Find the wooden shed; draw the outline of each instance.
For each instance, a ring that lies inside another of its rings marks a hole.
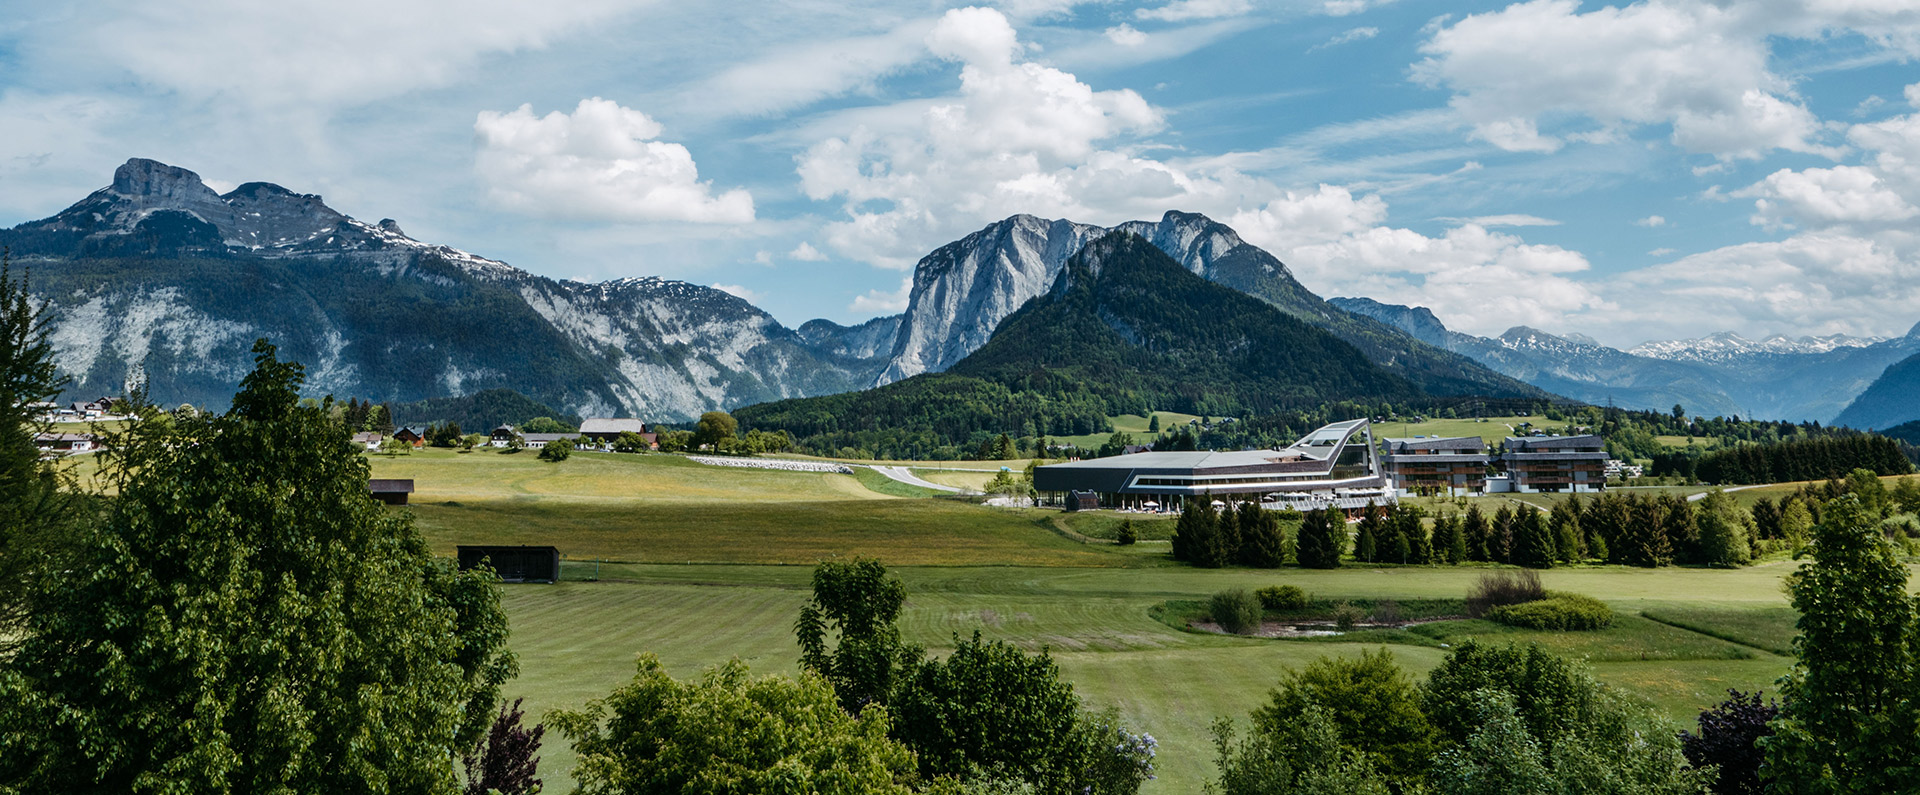
[[[462,545],[457,547],[458,565],[461,571],[484,565],[494,570],[505,583],[526,583],[530,582],[553,583],[560,580],[560,557],[556,546],[496,546]]]
[[[375,499],[389,505],[408,505],[408,495],[414,491],[414,481],[410,479],[370,479],[368,483],[371,496]]]

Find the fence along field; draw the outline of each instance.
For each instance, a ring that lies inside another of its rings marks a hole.
[[[893,498],[867,491],[851,476],[700,467],[675,456],[582,454],[558,465],[541,462],[532,454],[425,452],[374,460],[375,476],[416,478],[415,511],[437,549],[467,542],[554,544],[571,558],[560,586],[510,586],[505,593],[523,673],[506,693],[526,696],[533,715],[603,695],[630,677],[635,654],[654,651],[678,677],[738,655],[760,673],[794,672],[799,651],[791,629],[816,559],[865,555],[883,559],[911,590],[902,632],[939,654],[972,630],[1031,649],[1049,648],[1086,700],[1119,708],[1131,724],[1160,738],[1160,775],[1145,792],[1194,793],[1214,771],[1207,726],[1218,716],[1241,719],[1266,696],[1282,669],[1325,655],[1355,655],[1378,644],[1238,638],[1181,631],[1149,616],[1150,609],[1166,601],[1203,599],[1221,588],[1295,584],[1324,599],[1458,599],[1481,570],[1477,567],[1361,567],[1332,570],[1200,570],[1166,565],[1164,542],[1122,547],[1078,543],[1047,527],[1059,512],[997,510],[950,500]],[[1604,598],[1623,616],[1616,629],[1588,635],[1542,634],[1465,621],[1452,631],[1497,642],[1541,640],[1563,655],[1588,658],[1601,679],[1649,699],[1680,721],[1723,697],[1728,687],[1769,689],[1791,662],[1781,655],[1793,632],[1780,584],[1793,562],[1729,570],[1582,567],[1544,572],[1547,587]],[[549,792],[570,788],[571,751],[555,736],[542,751]],[[1439,662],[1444,648],[1392,644],[1398,662],[1416,675]],[[602,564],[599,582],[582,582],[596,567],[576,561],[595,557],[638,562]],[[1090,530],[1112,516],[1072,517]]]

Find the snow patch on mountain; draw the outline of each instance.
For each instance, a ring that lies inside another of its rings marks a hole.
[[[1792,338],[1782,335],[1773,335],[1759,341],[1749,340],[1733,332],[1721,332],[1695,339],[1646,342],[1629,349],[1628,353],[1659,359],[1708,363],[1720,363],[1755,354],[1822,354],[1841,348],[1863,348],[1887,341],[1886,337],[1858,337],[1841,334]]]

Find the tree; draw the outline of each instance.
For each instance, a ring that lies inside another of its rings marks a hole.
[[[1511,560],[1514,564],[1530,568],[1553,568],[1557,550],[1551,534],[1537,509],[1527,505],[1515,515],[1512,521],[1513,546]]]
[[[1468,545],[1460,517],[1450,513],[1445,513],[1436,518],[1434,532],[1434,545],[1439,558],[1449,564],[1457,564],[1470,559],[1468,553]]]
[[[1424,771],[1437,735],[1419,706],[1420,693],[1395,663],[1391,652],[1363,650],[1359,659],[1319,658],[1302,670],[1285,673],[1264,707],[1255,710],[1252,717],[1257,732],[1272,735],[1281,734],[1285,725],[1302,719],[1312,706],[1326,710],[1344,747],[1365,756],[1392,782],[1403,783],[1416,780]]]
[[[1239,513],[1230,502],[1221,510],[1216,524],[1215,541],[1216,549],[1210,562],[1215,566],[1224,566],[1236,563],[1240,557],[1242,538],[1242,532],[1239,526]]]
[[[1571,731],[1591,713],[1598,685],[1573,662],[1553,654],[1535,644],[1496,646],[1469,639],[1461,642],[1429,675],[1422,689],[1422,706],[1446,744],[1464,744],[1476,729],[1474,717],[1474,693],[1492,688],[1512,696],[1514,709],[1530,735],[1547,743]]]
[[[718,448],[722,442],[736,438],[738,427],[737,421],[725,411],[710,411],[702,414],[698,421],[690,442],[693,449],[709,447]]]
[[[1100,457],[1109,457],[1123,454],[1126,447],[1134,445],[1135,441],[1131,435],[1123,432],[1115,432],[1098,449],[1096,455]]]
[[[567,460],[573,452],[574,441],[562,438],[551,440],[544,444],[539,455],[540,460],[556,463]]]
[[[693,443],[694,433],[689,431],[668,429],[658,432],[656,436],[659,449],[663,452],[683,452],[695,446]]]
[[[50,428],[31,404],[55,398],[69,381],[58,372],[45,318],[30,295],[26,279],[13,280],[7,255],[0,253],[0,656],[20,639],[28,610],[42,574],[67,568],[60,563],[71,527],[72,504],[52,463],[42,459],[34,436]]]
[[[450,750],[471,747],[492,721],[499,685],[515,671],[495,577],[479,570],[463,572],[432,556],[408,513],[387,512],[367,495],[368,466],[327,406],[300,406],[301,367],[279,361],[264,339],[255,345],[256,363],[225,415],[135,424],[110,436],[102,475],[117,495],[102,521],[79,537],[74,567],[88,576],[62,578],[30,617],[26,641],[0,668],[0,726],[38,726],[33,732],[0,731],[0,786],[21,791],[328,792],[450,793],[457,788]]]
[[[465,795],[534,795],[540,791],[542,781],[536,777],[539,760],[538,753],[545,730],[544,725],[535,725],[531,730],[522,727],[521,699],[515,699],[511,706],[503,705],[484,740],[461,759],[466,781]]]
[[[1219,780],[1209,790],[1225,795],[1389,795],[1390,790],[1368,757],[1343,745],[1341,737],[1326,708],[1310,703],[1296,720],[1280,726],[1255,726],[1244,740],[1237,740],[1231,722],[1221,718],[1213,726]]]
[[[969,641],[956,638],[955,651],[944,660],[931,660],[917,665],[905,678],[889,706],[895,721],[893,736],[915,751],[922,776],[964,778],[978,768],[1033,784],[1040,793],[1074,792],[1080,760],[1072,741],[1080,703],[1071,685],[1060,680],[1058,668],[1047,653],[1029,655],[1006,642],[981,640],[977,631]]]
[[[1779,713],[1778,703],[1763,703],[1759,690],[1747,695],[1730,688],[1728,699],[1701,712],[1697,719],[1698,733],[1681,732],[1681,748],[1690,763],[1697,768],[1716,767],[1718,772],[1713,784],[1715,795],[1758,795],[1765,790],[1759,776],[1764,755],[1760,740],[1772,735],[1771,722]]]
[[[623,453],[638,453],[648,451],[651,447],[646,438],[640,434],[632,431],[622,431],[615,439],[612,445],[613,451]]]
[[[1515,513],[1510,505],[1502,504],[1494,516],[1490,525],[1486,543],[1488,561],[1507,563],[1513,562],[1514,526]]]
[[[830,561],[819,564],[813,573],[811,599],[803,605],[796,626],[803,668],[822,676],[832,687],[845,711],[856,714],[869,704],[884,704],[901,676],[923,655],[920,648],[902,643],[895,623],[905,603],[905,585],[888,576],[883,565],[873,560],[857,558],[849,562]],[[830,650],[827,646],[829,632],[838,637],[837,646]]]
[[[1356,528],[1354,552],[1355,560],[1363,562],[1376,562],[1380,560],[1379,547],[1384,526],[1384,518],[1380,508],[1376,503],[1369,502]]]
[[[1583,536],[1577,513],[1563,507],[1553,511],[1549,518],[1550,534],[1554,542],[1556,560],[1567,563],[1576,563],[1585,559]]]
[[[1331,512],[1319,509],[1306,512],[1298,535],[1297,548],[1297,560],[1302,567],[1327,569],[1339,567],[1341,558],[1345,550],[1345,534],[1344,522]]]
[[[1796,548],[1803,546],[1811,539],[1814,525],[1813,515],[1805,500],[1793,499],[1781,508],[1780,524],[1782,537],[1786,539]]]
[[[1770,779],[1773,792],[1910,792],[1920,754],[1916,696],[1916,655],[1920,650],[1920,628],[1916,628],[1914,600],[1907,595],[1907,571],[1879,530],[1879,517],[1856,497],[1845,496],[1826,505],[1811,544],[1813,560],[1786,578],[1791,604],[1800,614],[1799,635],[1792,641],[1797,663],[1781,684],[1782,709],[1766,749],[1762,776]]]
[[[1132,520],[1129,518],[1123,520],[1116,532],[1115,542],[1118,545],[1126,546],[1135,544],[1138,540],[1137,534],[1134,526]]]
[[[1218,567],[1222,562],[1219,558],[1218,525],[1219,517],[1211,505],[1210,495],[1186,500],[1175,528],[1172,547],[1175,558],[1203,567]]]
[[[1422,520],[1422,510],[1411,505],[1399,505],[1392,511],[1392,519],[1397,537],[1396,546],[1404,545],[1407,549],[1402,553],[1403,563],[1426,564],[1435,561],[1435,555],[1432,540]]]
[[[1702,500],[1695,516],[1698,533],[1698,562],[1715,567],[1737,567],[1750,563],[1752,548],[1752,530],[1749,526],[1750,520],[1724,491],[1715,489]]]
[[[570,432],[576,429],[553,418],[545,416],[538,416],[528,420],[521,425],[519,430],[524,433],[557,433]]]
[[[1241,505],[1239,512],[1240,545],[1238,562],[1247,566],[1259,568],[1278,568],[1284,561],[1284,540],[1277,518],[1262,508],[1258,500],[1249,500]]]
[[[1486,518],[1477,504],[1469,505],[1464,521],[1463,532],[1467,546],[1468,560],[1485,561],[1491,560],[1488,549],[1488,540],[1490,529]]]
[[[1159,413],[1151,413],[1149,421],[1148,432],[1157,434],[1161,429],[1161,423]]]
[[[857,795],[906,795],[912,791],[901,782],[913,772],[913,753],[889,736],[890,720],[885,708],[851,715],[837,708],[834,689],[818,676],[750,678],[747,666],[737,659],[707,671],[697,683],[674,681],[654,655],[643,654],[633,681],[577,711],[556,711],[549,720],[571,740],[578,759],[573,773],[583,793],[735,793],[742,795],[829,792]]]

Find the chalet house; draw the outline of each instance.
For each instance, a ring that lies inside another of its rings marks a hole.
[[[580,428],[580,435],[600,448],[610,448],[621,434],[631,432],[644,438],[650,448],[657,448],[657,434],[648,431],[645,422],[635,419],[611,418],[587,418],[582,421]]]
[[[393,438],[407,443],[417,448],[423,446],[426,442],[425,434],[427,429],[422,426],[407,426],[399,429],[394,433]]]
[[[38,415],[41,419],[49,421],[53,419],[60,413],[61,407],[57,403],[41,401],[28,404],[27,408]]]
[[[369,492],[373,498],[388,505],[408,505],[408,495],[414,491],[414,481],[410,479],[369,479]]]
[[[1450,496],[1480,495],[1487,491],[1487,471],[1490,460],[1484,440],[1476,437],[1438,437],[1390,438],[1382,440],[1382,462],[1385,475],[1400,497],[1427,494]]]
[[[492,430],[490,437],[489,446],[503,448],[512,446],[514,440],[522,436],[514,426],[504,424]]]
[[[383,441],[383,435],[375,430],[353,434],[352,443],[363,447],[369,451],[378,451]]]
[[[36,447],[44,454],[61,455],[90,452],[96,449],[96,440],[93,435],[82,433],[40,433],[35,436]]]
[[[525,433],[520,435],[527,448],[540,448],[555,440],[566,440],[574,443],[575,448],[586,442],[580,432],[564,432],[562,433]]]
[[[1603,440],[1597,435],[1576,436],[1506,437],[1499,460],[1511,480],[1513,490],[1522,493],[1551,492],[1597,492],[1605,489],[1605,467],[1611,457],[1605,452]]]

